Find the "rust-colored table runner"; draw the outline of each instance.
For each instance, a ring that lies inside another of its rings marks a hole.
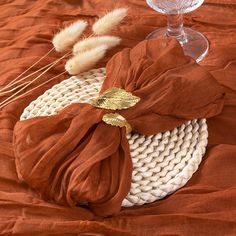
[[[90,211],[79,207],[74,209],[43,201],[36,192],[31,189],[25,184],[20,182],[16,174],[15,161],[12,146],[13,128],[24,108],[33,100],[48,88],[52,86],[52,83],[25,97],[5,107],[0,113],[0,234],[11,235],[71,235],[236,235],[236,189],[235,161],[236,149],[236,38],[235,32],[236,22],[235,18],[236,10],[236,3],[232,0],[225,1],[209,0],[195,12],[186,16],[186,24],[204,33],[209,38],[211,45],[209,54],[201,64],[222,84],[226,92],[225,105],[221,114],[208,120],[209,130],[209,142],[208,151],[199,169],[185,187],[163,200],[145,206],[128,209],[124,209],[115,217],[104,219],[99,218]],[[143,0],[133,1],[119,1],[119,4],[114,1],[89,0],[83,1],[70,0],[64,1],[19,1],[8,1],[2,0],[0,7],[1,11],[0,36],[1,58],[0,56],[1,85],[15,77],[51,47],[50,41],[52,34],[60,26],[81,17],[90,21],[96,16],[111,8],[126,5],[130,7],[130,14],[127,20],[113,33],[123,37],[123,45],[111,53],[114,53],[124,47],[133,47],[155,28],[165,25],[165,17],[156,13],[149,8]],[[48,73],[45,79],[61,72],[63,69],[62,65]],[[48,63],[58,56],[54,54],[48,58]],[[56,83],[68,77],[63,76],[53,83]],[[104,65],[109,58],[109,54],[106,59],[99,65]]]

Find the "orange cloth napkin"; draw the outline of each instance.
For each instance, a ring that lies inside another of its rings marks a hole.
[[[89,207],[99,216],[109,216],[119,212],[122,201],[126,196],[130,189],[132,169],[132,162],[129,149],[129,145],[126,137],[125,128],[114,127],[106,124],[101,120],[103,115],[109,111],[96,108],[88,104],[77,103],[69,106],[55,116],[45,117],[40,117],[18,122],[14,130],[14,150],[16,158],[16,167],[19,178],[41,193],[43,198],[71,206],[75,206],[85,201],[89,203]],[[213,76],[196,63],[190,58],[184,55],[181,46],[173,39],[155,39],[143,41],[132,49],[127,48],[116,54],[107,64],[107,75],[100,93],[111,87],[120,87],[142,99],[135,106],[126,110],[118,111],[129,123],[135,132],[142,134],[149,135],[172,129],[191,119],[212,117],[220,113],[222,109],[224,100],[224,92]]]

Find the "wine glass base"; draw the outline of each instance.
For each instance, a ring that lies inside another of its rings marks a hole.
[[[183,48],[185,55],[187,55],[191,57],[197,61],[195,62],[200,62],[206,55],[208,53],[209,47],[209,43],[206,37],[202,34],[201,33],[186,27],[184,27],[185,39],[183,41],[177,38],[178,42],[179,41]],[[167,28],[161,28],[151,33],[146,37],[147,39],[159,37],[162,38],[171,37],[167,35]]]

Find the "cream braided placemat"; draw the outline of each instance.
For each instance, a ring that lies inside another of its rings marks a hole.
[[[173,130],[151,136],[147,136],[136,134],[132,134],[128,135],[133,165],[132,182],[130,192],[124,200],[122,206],[126,207],[148,203],[158,200],[172,193],[186,184],[193,174],[198,168],[206,149],[208,136],[207,126],[205,118],[200,120],[193,120]],[[70,104],[78,102],[90,103],[90,101],[98,96],[98,93],[105,76],[105,69],[103,68],[89,71],[78,76],[74,76],[52,87],[34,101],[26,108],[21,116],[21,120],[23,120],[38,116],[46,116],[53,115]]]

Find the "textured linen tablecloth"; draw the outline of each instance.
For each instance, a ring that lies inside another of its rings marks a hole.
[[[24,108],[33,100],[53,85],[69,77],[64,75],[40,89],[9,105],[0,112],[0,235],[64,235],[68,236],[79,235],[236,235],[236,91],[236,0],[206,0],[203,6],[192,13],[185,16],[186,25],[203,32],[208,38],[210,42],[210,53],[200,64],[208,69],[225,88],[226,94],[226,102],[222,113],[218,116],[208,120],[209,130],[209,140],[208,151],[199,168],[187,185],[170,196],[160,201],[136,208],[124,209],[116,216],[111,218],[100,219],[84,208],[73,209],[46,202],[39,198],[38,194],[23,183],[19,182],[16,174],[12,144],[13,128]],[[166,24],[165,16],[158,14],[148,7],[144,0],[122,0],[118,1],[86,0],[67,0],[61,1],[45,0],[0,0],[0,53],[1,86],[13,79],[52,47],[50,43],[52,36],[60,27],[80,18],[93,22],[96,17],[115,7],[126,6],[130,7],[129,16],[112,34],[121,36],[123,40],[122,45],[111,52],[98,66],[104,66],[111,55],[124,47],[132,47],[145,38],[146,35],[155,29]],[[59,66],[47,73],[44,80],[63,71],[63,62]],[[54,52],[44,63],[50,62],[59,56]]]

